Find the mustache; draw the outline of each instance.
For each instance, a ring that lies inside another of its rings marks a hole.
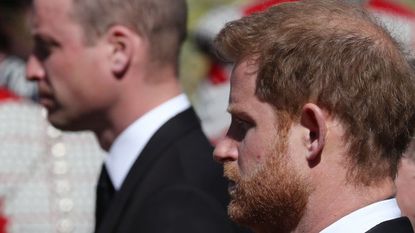
[[[224,168],[224,177],[227,179],[236,183],[240,181],[241,178],[240,177],[239,172],[237,166],[238,165],[234,162],[225,162],[223,166]]]

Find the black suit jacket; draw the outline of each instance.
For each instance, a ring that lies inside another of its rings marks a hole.
[[[227,184],[223,177],[223,172],[221,166],[212,160],[212,147],[202,132],[199,121],[193,109],[188,109],[171,119],[160,128],[150,140],[130,170],[121,188],[116,194],[110,205],[108,210],[96,232],[101,233],[197,233],[220,233],[243,232],[231,223],[227,216],[226,207],[228,203]]]
[[[414,232],[412,228],[411,224],[408,218],[406,217],[403,217],[399,218],[383,222],[379,224],[373,228],[366,232],[369,233],[412,233]]]

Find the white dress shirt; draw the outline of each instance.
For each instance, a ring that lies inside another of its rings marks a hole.
[[[320,232],[321,233],[363,233],[369,230],[382,222],[390,220],[401,217],[401,212],[398,206],[395,198],[394,198],[378,202],[357,210],[343,217]]]
[[[119,190],[130,169],[147,143],[157,130],[170,119],[190,107],[190,103],[185,94],[181,94],[173,98],[153,109],[145,114],[130,125],[116,138],[109,151],[109,153],[105,160],[105,165],[115,190]]]

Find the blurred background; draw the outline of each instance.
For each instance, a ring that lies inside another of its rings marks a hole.
[[[32,0],[0,0],[0,103],[0,197],[0,233],[29,233],[68,232],[86,233],[92,231],[94,204],[94,187],[104,154],[99,148],[92,135],[63,133],[51,128],[44,117],[45,113],[39,106],[35,106],[37,91],[35,85],[26,81],[24,75],[25,60],[32,47],[27,10],[24,6]],[[232,69],[231,64],[226,64],[216,59],[210,47],[213,39],[225,23],[261,9],[265,6],[283,2],[288,0],[188,0],[189,8],[188,38],[184,45],[181,56],[181,77],[183,88],[190,98],[202,122],[203,129],[213,144],[226,132],[230,119],[226,111],[229,88],[229,75]],[[366,6],[387,27],[406,50],[409,57],[413,57],[415,45],[415,0],[348,0]],[[9,100],[19,98],[32,101],[23,103]],[[5,88],[15,94],[4,94],[1,88]],[[84,182],[80,186],[78,181],[81,177]]]
[[[189,9],[188,38],[183,48],[181,56],[181,77],[183,88],[189,96],[202,120],[204,129],[213,143],[221,136],[229,123],[229,120],[225,112],[228,91],[227,80],[232,67],[227,66],[214,58],[210,46],[213,39],[223,25],[227,22],[253,12],[262,4],[269,5],[283,2],[288,0],[188,0]],[[388,28],[410,53],[415,43],[414,35],[415,9],[415,0],[345,0],[362,4],[371,10]],[[6,44],[9,52],[24,59],[31,47],[30,34],[28,28],[27,16],[18,12],[14,12],[12,8],[0,7],[0,46],[4,37],[1,32],[7,32],[12,42]],[[35,99],[36,88],[22,80],[7,78],[2,78],[0,73],[0,85],[6,85],[18,94],[28,96],[32,93],[31,99]],[[27,2],[31,0],[0,0],[2,6],[7,6],[7,1],[11,5],[21,2]]]
[[[221,7],[222,6],[226,6],[230,8],[242,8],[262,1],[260,0],[188,0],[189,8],[189,22],[188,26],[190,33],[186,44],[182,53],[182,71],[182,75],[184,82],[185,90],[191,93],[194,91],[200,78],[206,73],[206,58],[196,47],[192,36],[194,32],[201,28],[197,28],[203,18],[208,12]],[[388,0],[384,1],[372,1],[375,2],[390,2],[405,8],[409,11],[415,12],[415,0]],[[368,0],[350,0],[348,1],[365,4],[368,4]],[[211,22],[212,28],[215,23],[219,23],[220,19],[215,22]]]
[[[286,0],[227,0],[222,1],[208,0],[188,0],[189,6],[189,36],[182,52],[181,75],[183,86],[194,105],[201,119],[204,130],[213,144],[225,133],[230,122],[230,118],[226,112],[227,102],[227,98],[229,91],[229,84],[228,80],[232,67],[228,64],[223,64],[215,58],[210,47],[213,39],[226,22],[236,19],[260,9],[262,5],[270,5],[288,1]],[[409,57],[415,47],[415,0],[345,0],[363,5],[367,8],[383,23],[406,50]]]

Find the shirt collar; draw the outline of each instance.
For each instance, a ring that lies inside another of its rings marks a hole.
[[[357,233],[362,233],[366,232],[380,223],[386,221],[397,218],[401,217],[401,212],[398,206],[395,198],[377,202],[363,208],[357,210],[343,217],[326,228],[319,233],[348,233],[352,232]]]
[[[156,131],[165,123],[179,113],[190,107],[190,103],[185,94],[180,94],[148,112],[128,126],[115,140],[110,149],[108,155],[105,159],[105,164],[110,178],[115,189],[119,190],[130,169],[147,143]]]

